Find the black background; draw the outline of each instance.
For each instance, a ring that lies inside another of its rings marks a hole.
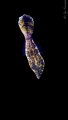
[[[38,1],[40,2],[35,3],[37,2],[30,3],[32,2],[25,2],[22,4],[18,3],[15,5],[14,3],[11,10],[9,16],[10,21],[8,20],[11,26],[11,30],[8,29],[10,37],[9,45],[9,49],[11,49],[11,54],[9,55],[11,59],[12,62],[9,63],[11,63],[10,66],[12,72],[10,72],[11,76],[14,80],[15,83],[24,84],[38,84],[36,85],[40,84],[49,86],[50,85],[57,84],[57,78],[59,74],[60,66],[58,65],[62,63],[58,62],[60,61],[60,57],[62,53],[60,47],[62,47],[63,46],[59,46],[64,42],[61,40],[61,36],[63,35],[65,23],[64,21],[62,12],[63,12],[61,8],[60,3],[58,5],[58,2],[53,3],[53,4],[49,2],[48,1],[44,3],[45,2]],[[41,45],[43,54],[42,55],[45,61],[45,67],[40,79],[41,80],[38,80],[33,72],[30,68],[28,64],[28,62],[25,56],[22,56],[22,47],[24,40],[25,40],[23,35],[20,30],[18,24],[18,20],[21,15],[26,14],[31,16],[34,20],[34,30],[33,34],[34,40],[35,42]],[[14,79],[13,77],[14,75]],[[61,51],[61,54],[60,53]]]
[[[3,10],[2,11],[3,18],[1,15],[1,20],[4,21],[2,25],[4,25],[3,32],[1,40],[3,43],[2,52],[4,49],[3,57],[3,61],[1,72],[3,69],[3,74],[1,78],[3,83],[1,91],[3,92],[2,96],[4,97],[4,102],[2,103],[6,105],[8,104],[9,105],[4,108],[6,108],[9,106],[8,110],[12,108],[12,112],[13,110],[15,115],[15,111],[19,113],[19,110],[24,111],[26,115],[26,107],[28,112],[31,104],[31,111],[36,106],[35,110],[39,108],[42,114],[42,110],[44,110],[43,114],[47,113],[48,117],[50,116],[49,111],[49,109],[51,114],[53,117],[56,112],[55,113],[55,109],[59,111],[59,115],[61,110],[59,109],[60,107],[63,111],[62,106],[62,99],[61,101],[64,91],[65,87],[64,84],[65,76],[63,71],[65,71],[64,66],[65,65],[64,58],[66,61],[65,57],[66,45],[65,35],[66,36],[65,30],[66,20],[64,20],[63,15],[63,3],[58,2],[54,1],[55,2],[49,1],[30,1],[23,1],[21,2],[19,1],[15,3],[11,3],[10,0],[7,6],[4,2],[5,8],[2,6]],[[38,80],[33,72],[30,68],[28,64],[27,60],[25,56],[22,56],[22,45],[25,39],[19,28],[18,24],[18,20],[21,15],[25,14],[29,15],[33,18],[35,23],[34,28],[33,36],[35,42],[41,45],[43,54],[42,55],[45,61],[45,67],[40,79],[41,80]],[[53,111],[52,113],[52,109],[53,107]],[[38,109],[37,112],[38,114]]]

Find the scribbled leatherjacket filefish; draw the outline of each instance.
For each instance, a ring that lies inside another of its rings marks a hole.
[[[33,39],[32,40],[32,35],[34,28],[34,22],[33,18],[29,15],[24,14],[23,16],[19,17],[18,26],[19,24],[20,29],[24,35],[26,43],[25,44],[25,53],[30,67],[35,74],[38,79],[40,79],[42,73],[44,69],[45,64],[44,60],[39,51]]]

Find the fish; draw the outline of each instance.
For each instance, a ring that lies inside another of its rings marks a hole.
[[[19,27],[25,38],[25,43],[24,41],[25,44],[24,45],[25,47],[24,48],[26,49],[21,51],[23,52],[24,51],[26,53],[24,55],[26,56],[29,66],[31,69],[35,74],[37,79],[40,79],[43,72],[45,66],[45,62],[42,56],[41,57],[41,53],[39,49],[40,48],[41,50],[41,47],[35,43],[33,37],[32,36],[34,29],[34,22],[33,18],[29,15],[24,14],[23,16],[19,17],[18,23]]]

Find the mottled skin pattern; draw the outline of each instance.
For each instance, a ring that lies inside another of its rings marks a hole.
[[[21,17],[20,18],[18,23],[21,30],[24,35],[26,41],[25,48],[25,52],[29,65],[32,70],[36,75],[37,78],[40,79],[40,77],[44,69],[45,64],[44,60],[41,55],[38,49],[31,36],[32,36],[34,23],[33,19],[28,15],[25,15],[25,14]]]
[[[45,66],[44,60],[41,55],[36,45],[32,39],[28,40],[26,43],[26,47],[25,51],[28,61],[30,67],[34,72],[35,73],[37,78],[39,79],[44,69],[44,64]]]
[[[24,35],[25,37],[25,34],[29,33],[32,34],[34,29],[34,22],[32,18],[33,17],[31,17],[28,15],[24,14],[23,16],[19,17],[18,26],[19,24],[20,29]]]

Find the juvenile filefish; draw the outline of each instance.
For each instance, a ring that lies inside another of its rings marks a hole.
[[[38,80],[39,78],[40,80],[41,75],[43,72],[45,64],[45,62],[42,56],[41,55],[39,50],[32,37],[33,32],[34,28],[34,22],[33,18],[29,15],[24,14],[23,16],[19,17],[18,23],[19,27],[25,38],[25,54],[27,58],[28,62],[29,65],[32,70],[35,74]]]

